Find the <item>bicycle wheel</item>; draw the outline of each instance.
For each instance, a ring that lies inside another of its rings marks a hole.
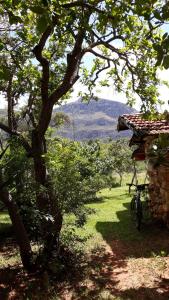
[[[131,217],[134,222],[136,221],[136,195],[134,195],[130,203],[130,213]]]
[[[133,221],[135,224],[136,227],[140,232],[142,220],[142,204],[140,200],[140,197],[136,195],[134,195],[131,201],[130,206],[130,211],[131,217]]]
[[[136,221],[136,227],[140,232],[141,228],[143,214],[142,211],[142,203],[140,199],[140,198],[139,196],[136,200],[136,218],[137,216]]]

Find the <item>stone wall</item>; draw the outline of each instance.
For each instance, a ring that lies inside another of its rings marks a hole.
[[[163,220],[165,224],[169,227],[169,168],[162,166],[156,167],[154,168],[152,164],[148,164],[149,186],[150,207],[150,209],[153,217],[159,220]]]
[[[169,226],[169,167],[163,165],[157,166],[154,167],[153,163],[148,162],[148,166],[149,186],[150,210],[151,210],[152,216],[156,219],[164,221],[168,228]],[[145,152],[147,153],[149,148],[150,148],[153,141],[149,140],[146,144],[146,150]],[[169,156],[167,159],[169,160]]]

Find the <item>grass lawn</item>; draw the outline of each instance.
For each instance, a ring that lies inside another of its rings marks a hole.
[[[78,231],[80,235],[87,235],[92,237],[87,241],[89,249],[96,247],[100,245],[104,242],[108,243],[114,240],[124,241],[127,245],[135,245],[135,243],[138,243],[144,247],[144,244],[147,243],[147,247],[144,250],[146,256],[157,255],[164,251],[168,256],[169,252],[168,241],[166,243],[165,241],[161,243],[161,239],[158,240],[158,236],[163,236],[168,234],[167,230],[158,225],[152,223],[151,221],[143,220],[143,224],[140,233],[136,228],[131,217],[130,212],[130,205],[131,197],[128,193],[128,187],[124,185],[124,186],[115,188],[110,190],[106,189],[102,190],[99,194],[99,201],[94,203],[88,204],[88,208],[89,207],[95,210],[95,213],[88,217],[88,221],[84,228]],[[156,240],[155,244],[148,246],[151,240]]]
[[[89,291],[88,284],[86,284],[86,290],[80,294],[83,299],[110,299],[121,300],[125,299],[130,300],[148,300],[150,299],[169,300],[169,233],[167,229],[161,225],[150,221],[144,221],[140,233],[136,228],[131,218],[129,209],[131,197],[128,194],[128,189],[125,185],[111,190],[106,189],[101,191],[99,194],[100,201],[87,205],[91,208],[95,209],[96,213],[90,216],[83,230],[78,231],[80,235],[88,235],[92,237],[87,241],[88,248],[92,250],[92,256],[91,265],[93,269],[92,273],[89,277],[89,284],[94,289],[93,293]],[[81,292],[81,288],[78,291],[74,291],[78,297]]]
[[[109,190],[107,189],[103,190],[99,193],[99,197],[100,201],[87,205],[91,208],[95,210],[95,214],[91,215],[88,219],[88,221],[84,229],[90,234],[93,234],[94,240],[98,240],[99,244],[103,240],[118,238],[126,240],[131,239],[139,239],[140,237],[132,222],[131,222],[129,209],[130,201],[130,197],[127,191],[127,187],[123,186],[123,187],[116,188]]]
[[[10,235],[11,233],[11,223],[10,218],[7,212],[0,212],[0,236],[1,240],[6,237]]]
[[[44,294],[38,298],[31,296],[25,299],[45,299],[56,300],[63,299],[67,300],[80,299],[94,299],[133,300],[169,300],[169,234],[167,229],[151,222],[143,224],[141,232],[138,232],[131,219],[129,210],[130,198],[126,185],[109,190],[104,188],[99,194],[99,201],[87,205],[96,212],[89,216],[86,224],[83,229],[78,230],[79,236],[90,236],[87,242],[87,247],[91,252],[87,259],[88,269],[85,279],[75,278],[73,282],[65,283],[52,296],[44,298]],[[9,264],[15,266],[16,260],[10,261],[10,256],[6,255],[5,249],[1,246],[0,253],[1,270]],[[7,214],[1,212],[0,217],[0,233],[4,228],[5,225],[9,230],[10,224]],[[22,288],[27,288],[27,279],[21,280],[20,277]],[[16,282],[14,290],[17,296],[21,290],[20,285],[16,291]],[[5,284],[0,278],[0,297],[1,295],[1,284]],[[25,298],[14,298],[9,299],[23,299]],[[8,285],[7,288],[13,290]]]

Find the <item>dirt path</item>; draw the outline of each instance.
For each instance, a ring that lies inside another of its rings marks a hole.
[[[126,255],[129,251],[128,245],[117,240],[113,240],[109,246],[106,242],[103,248],[92,254],[90,263],[91,269],[85,281],[77,282],[73,286],[69,286],[61,292],[60,299],[68,300],[72,300],[76,299],[81,300],[85,299],[122,300],[169,300],[169,257],[138,257],[139,258],[131,257],[126,258]],[[136,244],[132,246],[136,247]],[[139,248],[139,243],[137,245]]]
[[[126,258],[125,253],[129,251],[129,248],[124,243],[117,241],[112,241],[111,246],[106,244],[105,249],[105,253],[101,259],[102,266],[100,271],[98,275],[98,284],[100,288],[99,294],[102,295],[103,299],[118,296],[122,299],[134,299],[143,300],[153,299],[151,300],[160,299],[164,299],[169,300],[169,257],[147,257],[149,258],[141,257],[136,258],[134,257]],[[97,284],[97,277],[94,281],[94,288],[95,286],[95,281]],[[138,242],[137,247],[140,246]],[[95,260],[94,256],[92,260]]]
[[[72,277],[62,282],[56,281],[52,283],[52,289],[49,285],[49,293],[44,291],[41,293],[42,279],[35,276],[29,276],[22,270],[22,266],[16,263],[0,270],[0,300],[50,300],[102,300],[169,300],[169,235],[168,231],[161,229],[157,235],[153,235],[139,241],[126,241],[118,239],[110,239],[105,240],[101,248],[95,249],[89,257],[89,263],[86,258],[86,266],[85,275]],[[0,254],[5,258],[13,253],[12,246],[8,244],[8,248],[0,248]]]
[[[139,241],[126,241],[118,239],[107,239],[104,243],[102,249],[98,249],[92,253],[89,264],[90,268],[85,280],[77,282],[67,287],[60,295],[61,299],[68,300],[72,300],[76,299],[81,300],[96,299],[111,300],[169,300],[169,232],[165,229],[159,228],[156,235],[151,234]]]

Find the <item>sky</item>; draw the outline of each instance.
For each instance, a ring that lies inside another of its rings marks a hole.
[[[113,87],[113,82],[111,86],[110,84],[110,87],[100,87],[95,91],[95,95],[99,97],[100,98],[109,99],[107,100],[112,100],[124,103],[127,103],[127,98],[126,100],[125,94],[116,92]],[[169,109],[168,100],[169,102],[169,88],[168,88],[164,85],[163,85],[159,87],[160,99],[161,101],[162,99],[165,103],[162,108],[159,108],[159,110]],[[74,91],[70,99],[66,100],[66,103],[72,102],[77,100],[79,98],[78,94],[82,89],[85,90],[85,87],[78,81],[74,86]],[[161,80],[164,80],[169,82],[169,70],[162,70],[164,71],[159,71],[159,73],[158,75]],[[0,108],[4,108],[6,105],[6,101],[2,98],[4,97],[0,96]],[[134,108],[135,108],[139,111],[141,104],[139,97],[134,106]],[[99,88],[99,92],[97,91]]]
[[[113,82],[111,86],[110,84],[110,87],[99,87],[100,92],[97,92],[95,88],[95,95],[99,97],[100,98],[108,99],[109,100],[118,101],[123,103],[127,103],[127,100],[125,94],[116,92],[113,87]],[[162,107],[158,107],[159,110],[162,111],[166,109],[169,109],[168,100],[169,102],[169,88],[164,85],[164,84],[159,87],[159,91],[160,97],[159,95],[160,100],[164,101],[165,103]],[[77,82],[74,86],[74,91],[70,100],[65,101],[68,103],[74,101],[75,101],[79,98],[78,94],[82,89],[85,90],[85,86],[84,86],[79,82]],[[169,70],[159,70],[158,75],[159,79],[161,80],[168,81],[169,83]],[[134,106],[135,109],[140,110],[141,102],[138,97],[135,105]]]

